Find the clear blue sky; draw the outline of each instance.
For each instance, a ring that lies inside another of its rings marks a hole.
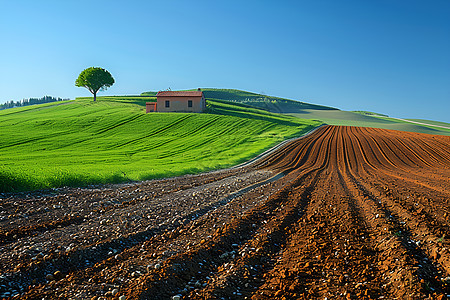
[[[337,107],[346,110],[367,110],[384,113],[398,117],[421,118],[450,122],[450,1],[381,0],[253,1],[100,1],[0,0],[0,102],[47,95],[66,98],[91,95],[86,89],[75,87],[74,81],[83,69],[92,66],[100,66],[110,71],[116,81],[113,87],[99,95],[138,94],[148,90],[179,89],[202,87],[234,88]]]

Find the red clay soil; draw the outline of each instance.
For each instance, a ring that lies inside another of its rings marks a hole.
[[[450,137],[369,128],[324,126],[307,136],[289,143],[250,165],[230,170],[130,185],[113,186],[94,189],[75,189],[59,190],[49,194],[3,195],[0,216],[0,298],[43,299],[449,299],[450,292]]]

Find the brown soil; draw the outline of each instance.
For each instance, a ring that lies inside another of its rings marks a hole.
[[[367,128],[324,126],[306,137],[290,142],[252,164],[229,170],[141,183],[84,189],[60,189],[45,193],[6,195],[0,199],[0,298],[45,299],[119,299],[169,299],[177,295],[185,299],[450,299],[450,137]]]

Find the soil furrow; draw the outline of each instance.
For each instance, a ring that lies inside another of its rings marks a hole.
[[[137,299],[450,299],[450,191],[450,137],[411,133],[381,129],[335,126],[323,126],[302,138],[286,142],[267,154],[237,168],[198,175],[122,185],[112,185],[87,189],[62,189],[46,192],[0,195],[0,299]]]

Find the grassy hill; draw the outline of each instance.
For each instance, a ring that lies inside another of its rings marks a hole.
[[[437,126],[441,126],[450,128],[450,123],[443,122],[437,121],[428,120],[422,119],[408,119],[406,120],[413,121],[423,123],[424,123]]]
[[[243,104],[262,109],[271,112],[287,114],[303,119],[314,120],[332,125],[353,126],[358,126],[380,128],[423,133],[445,135],[450,135],[450,130],[433,126],[429,126],[411,123],[393,118],[389,118],[385,115],[367,111],[344,111],[331,107],[324,106],[286,99],[278,97],[269,96],[233,89],[223,89],[201,88],[207,99],[225,100],[230,102]],[[143,96],[154,96],[157,92],[147,92],[140,94]],[[437,125],[429,122],[428,124]]]
[[[446,135],[450,135],[450,127],[447,123],[428,120],[411,119],[407,119],[389,118],[380,117],[380,119],[393,120],[399,124],[401,124],[409,128],[409,126],[416,126],[422,129],[427,128],[425,129],[431,130],[435,134]]]
[[[232,166],[252,158],[264,150],[289,137],[298,136],[320,123],[308,120],[301,120],[291,116],[275,114],[244,105],[217,101],[208,101],[208,114],[176,113],[155,113],[145,114],[145,101],[155,101],[151,96],[130,96],[128,97],[97,97],[98,101],[94,103],[91,98],[77,98],[76,100],[17,108],[0,111],[0,192],[30,190],[66,186],[80,186],[93,184],[141,180],[193,173]]]
[[[357,126],[379,128],[388,129],[421,133],[445,135],[449,135],[450,131],[440,128],[420,125],[401,121],[396,119],[381,117],[369,116],[347,111],[338,111],[340,110],[333,111],[305,110],[300,113],[294,113],[290,115],[300,118],[312,120],[319,120],[326,124],[348,126]]]
[[[436,127],[410,123],[388,117],[383,114],[365,111],[344,111],[331,107],[323,106],[281,98],[257,94],[238,90],[226,89],[203,89],[206,99],[219,99],[241,103],[256,107],[272,112],[276,112],[291,115],[302,119],[315,120],[331,125],[354,126],[358,126],[380,128],[414,132],[431,134],[450,135],[450,130]]]
[[[202,88],[204,94],[206,99],[217,100],[224,100],[237,103],[245,104],[272,112],[277,113],[288,113],[299,112],[305,109],[328,110],[336,110],[336,108],[318,105],[271,96],[263,95],[235,89],[224,89]],[[145,92],[140,95],[147,96],[156,95],[156,92]]]

